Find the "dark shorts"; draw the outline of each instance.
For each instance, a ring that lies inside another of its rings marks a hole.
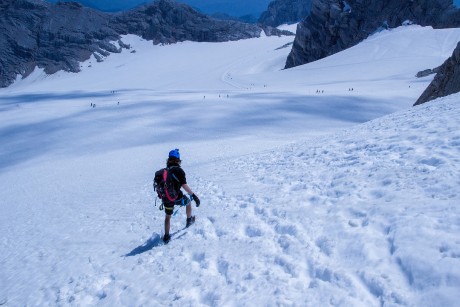
[[[175,203],[163,203],[166,216],[167,215],[172,215],[174,211],[174,207]]]
[[[172,215],[174,212],[174,206],[187,206],[191,204],[191,202],[189,198],[184,195],[183,197],[174,202],[163,202],[163,205],[165,210],[165,214],[168,215]]]

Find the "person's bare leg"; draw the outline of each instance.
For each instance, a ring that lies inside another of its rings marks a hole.
[[[170,223],[171,215],[166,215],[165,218],[165,236],[169,236],[170,228]]]

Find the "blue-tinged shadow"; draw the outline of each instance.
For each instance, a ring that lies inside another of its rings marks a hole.
[[[138,255],[148,251],[160,245],[164,244],[159,234],[153,234],[146,242],[139,246],[135,248],[130,252],[123,256],[125,257]]]
[[[97,108],[91,108],[89,102],[60,116],[55,116],[50,108],[51,115],[41,119],[40,115],[37,119],[25,122],[21,120],[0,126],[0,172],[27,161],[52,152],[62,156],[78,156],[90,153],[106,152],[123,148],[165,143],[173,139],[178,143],[192,139],[222,139],[228,136],[250,135],[271,127],[288,125],[298,130],[315,130],[315,126],[322,120],[331,120],[344,125],[362,123],[392,112],[398,109],[395,104],[375,99],[365,99],[345,93],[337,96],[327,95],[303,95],[288,93],[247,93],[234,95],[228,101],[228,108],[220,100],[203,103],[200,95],[200,101],[176,99],[169,97],[171,93],[154,93],[155,99],[150,99],[150,95],[139,97],[135,95],[136,102],[117,104],[117,99],[96,99]],[[0,114],[3,109],[16,108],[15,103],[31,103],[42,100],[73,99],[77,98],[111,96],[110,92],[84,92],[61,94],[22,95],[5,97],[0,97]],[[143,124],[143,129],[126,129],[126,127],[138,127]],[[229,107],[235,102],[239,107]],[[162,102],[163,94],[167,99]]]
[[[3,106],[21,104],[38,103],[44,101],[67,100],[73,100],[87,98],[92,98],[92,99],[104,97],[114,96],[115,94],[108,91],[98,92],[72,91],[74,92],[56,93],[44,93],[30,94],[10,95],[6,95],[0,96],[0,104]]]
[[[148,240],[141,245],[135,248],[130,252],[125,255],[122,256],[124,257],[133,256],[141,254],[153,249],[154,247],[165,245],[160,235],[155,233],[148,239]],[[174,237],[174,240],[176,240],[183,237],[186,233],[187,227],[184,227],[172,233],[171,234],[171,241]]]

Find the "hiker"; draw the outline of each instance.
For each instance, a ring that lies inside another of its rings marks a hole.
[[[186,227],[188,227],[195,222],[195,216],[192,216],[192,208],[190,199],[182,193],[181,188],[183,188],[191,197],[195,201],[197,208],[200,204],[200,200],[191,189],[188,185],[186,179],[186,175],[184,171],[180,166],[181,162],[179,149],[174,149],[169,152],[169,154],[166,167],[167,171],[171,173],[173,180],[173,185],[174,189],[177,194],[177,200],[171,201],[166,197],[162,197],[162,202],[165,212],[165,223],[164,228],[165,232],[163,240],[166,244],[170,239],[170,220],[173,213],[175,205],[185,205],[187,218],[186,221]]]

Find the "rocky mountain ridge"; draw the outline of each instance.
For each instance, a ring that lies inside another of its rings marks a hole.
[[[307,17],[310,13],[312,2],[312,0],[275,0],[269,4],[268,9],[262,13],[259,19],[259,23],[270,26],[275,27],[284,24],[289,24],[296,23],[302,20]]]
[[[102,11],[109,12],[115,12],[119,11],[128,10],[140,5],[145,4],[153,0],[96,0],[98,1],[90,0],[44,0],[52,3],[63,2],[78,2],[84,6]]]
[[[436,76],[414,105],[419,105],[434,99],[456,93],[460,92],[460,41],[453,52],[452,56],[445,61],[439,68],[436,68],[437,72]]]
[[[46,73],[51,74],[61,70],[76,72],[80,71],[80,62],[87,60],[93,55],[100,61],[111,53],[119,53],[124,48],[130,48],[119,39],[123,34],[136,34],[148,40],[152,40],[154,44],[173,43],[188,40],[194,41],[217,42],[257,37],[264,31],[266,35],[285,35],[291,32],[281,31],[274,28],[248,24],[236,21],[217,20],[197,12],[188,6],[171,0],[161,0],[129,11],[118,13],[106,13],[85,7],[80,4],[71,2],[62,2],[54,4],[40,0],[2,0],[0,4],[0,87],[8,87],[20,75],[27,77],[37,66],[44,69]]]
[[[336,53],[352,46],[358,43],[380,29],[397,27],[407,23],[412,23],[437,28],[460,27],[460,9],[454,8],[452,0],[390,0],[386,1],[374,0],[313,0],[310,15],[298,25],[296,36],[291,52],[286,62],[285,68],[288,68],[308,63]]]

